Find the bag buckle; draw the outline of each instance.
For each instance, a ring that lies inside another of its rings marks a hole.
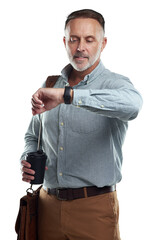
[[[29,192],[32,196],[34,193],[34,191],[32,187],[32,183],[31,185],[26,191],[28,195]]]

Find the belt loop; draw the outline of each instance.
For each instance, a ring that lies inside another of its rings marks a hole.
[[[86,187],[82,188],[84,189],[84,195],[86,199],[88,197],[87,192],[87,188]]]

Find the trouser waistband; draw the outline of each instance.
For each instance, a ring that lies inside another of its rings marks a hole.
[[[99,188],[95,186],[91,186],[82,188],[55,188],[51,189],[49,188],[43,187],[48,193],[49,194],[56,196],[58,200],[72,200],[81,198],[90,197],[107,193],[111,192],[116,191],[116,185],[112,185],[114,186],[107,186]]]

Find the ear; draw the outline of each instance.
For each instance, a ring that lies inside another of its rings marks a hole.
[[[63,40],[64,45],[66,48],[66,39],[64,35]]]
[[[104,51],[102,50],[106,47],[107,41],[107,37],[104,37],[103,39],[101,51]]]

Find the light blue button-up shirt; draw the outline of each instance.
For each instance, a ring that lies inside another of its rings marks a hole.
[[[42,117],[42,147],[48,157],[47,162],[48,169],[45,173],[44,186],[50,188],[77,188],[87,186],[95,186],[99,187],[108,186],[118,183],[122,179],[121,170],[123,157],[122,154],[122,147],[128,126],[128,121],[136,118],[142,105],[142,99],[140,95],[128,78],[110,71],[105,68],[101,61],[98,66],[77,85],[73,87],[74,93],[73,103],[69,105],[62,104],[51,110],[44,113],[40,116],[36,114],[32,119],[25,137],[25,149],[21,159],[23,159],[27,152],[31,152],[36,151],[37,145],[39,126],[39,117]],[[68,78],[69,74],[72,69],[71,65],[67,65],[62,71],[62,74],[57,81],[54,88],[64,88],[68,83]]]

